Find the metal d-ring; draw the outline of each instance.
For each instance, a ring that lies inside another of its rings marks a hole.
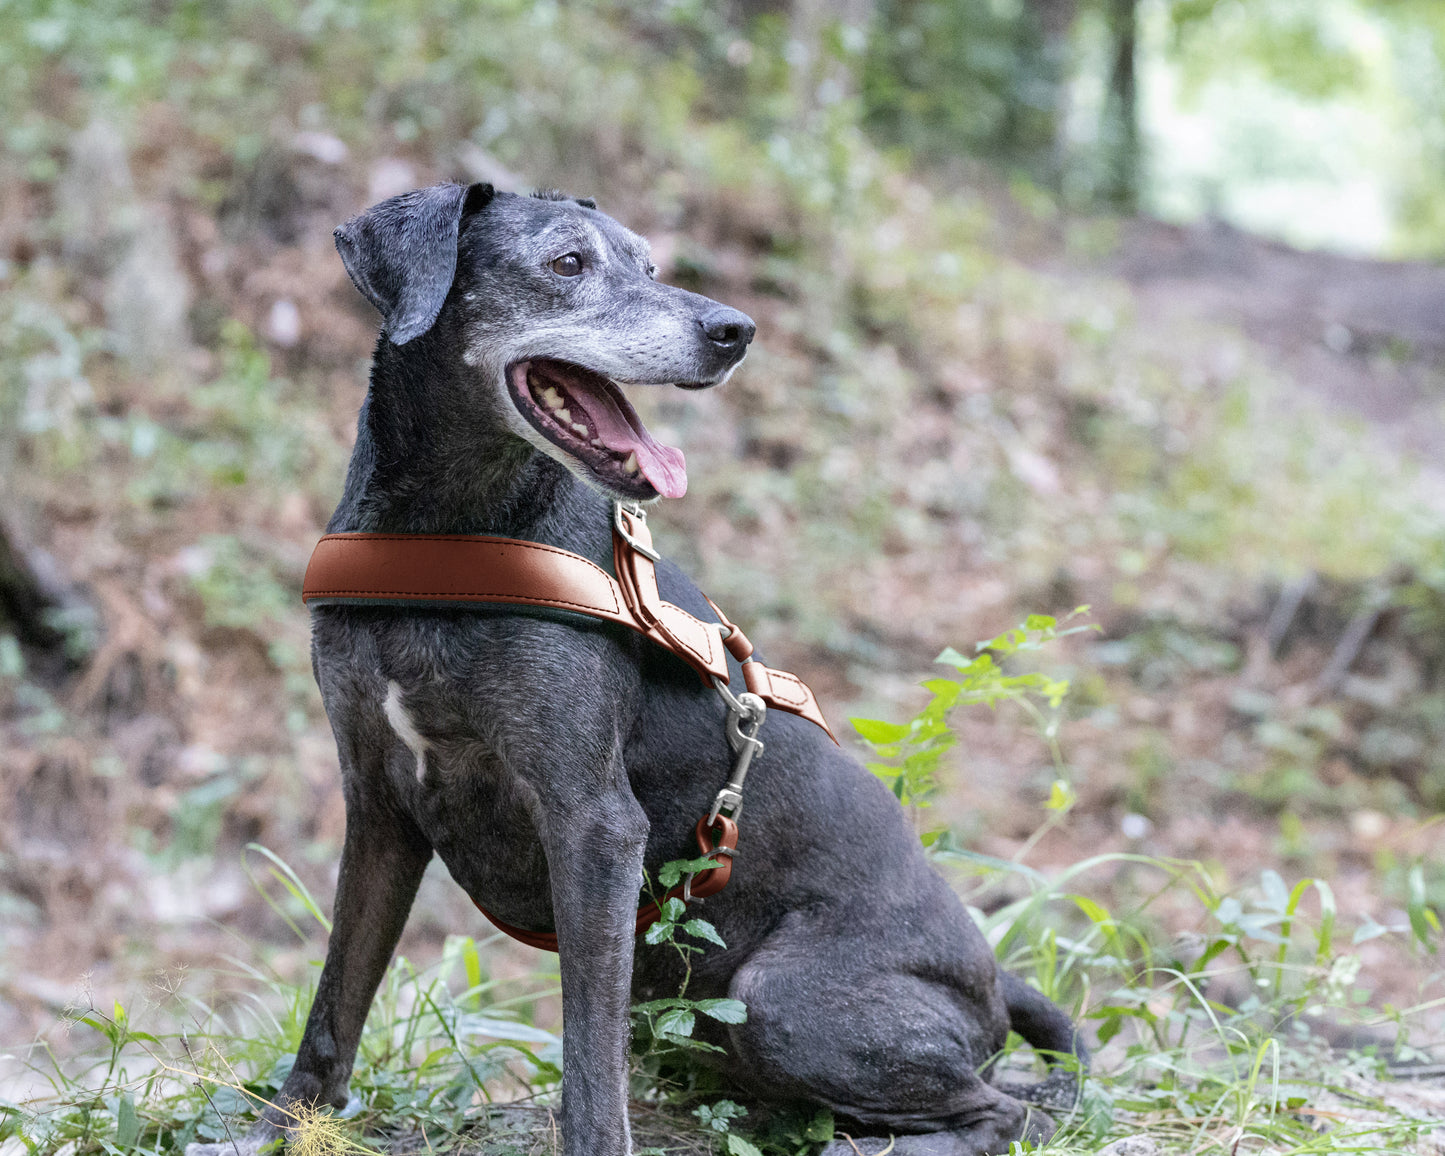
[[[692,884],[697,875],[705,872],[687,874],[683,880],[681,897],[685,905],[702,904],[705,900],[701,897],[694,897],[691,892]],[[720,846],[713,849],[706,857],[719,856],[730,858],[735,857],[736,853],[734,849]],[[720,868],[707,868],[708,872],[714,871]]]

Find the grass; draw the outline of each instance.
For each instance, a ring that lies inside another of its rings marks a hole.
[[[0,1142],[33,1153],[168,1153],[195,1141],[218,1142],[241,1134],[286,1078],[314,992],[314,983],[291,984],[236,959],[234,972],[203,977],[212,993],[199,994],[200,977],[177,973],[159,978],[134,1012],[117,1001],[103,1007],[88,989],[55,1031],[66,1036],[63,1060],[54,1040],[42,1039],[21,1055],[40,1088],[22,1104],[0,1102]],[[438,964],[420,971],[404,958],[395,959],[383,980],[359,1049],[350,1105],[342,1114],[323,1113],[300,1122],[301,1139],[293,1151],[331,1152],[358,1148],[366,1131],[419,1132],[443,1148],[464,1131],[478,1104],[546,1097],[559,1080],[560,1040],[518,1015],[537,999],[556,993],[555,977],[539,976],[522,983],[487,978],[482,967],[487,945],[465,937],[449,938]]]
[[[1414,1007],[1376,1009],[1365,1006],[1358,946],[1376,935],[1414,938],[1420,950],[1438,949],[1440,928],[1431,919],[1404,929],[1339,926],[1328,884],[1304,878],[1291,887],[1272,871],[1238,894],[1222,894],[1201,864],[1130,855],[1101,855],[1050,879],[1020,863],[993,861],[942,840],[934,846],[940,865],[958,872],[975,896],[1002,886],[1018,898],[975,915],[1002,962],[1079,1016],[1101,1045],[1084,1094],[1048,1151],[1092,1153],[1112,1139],[1147,1132],[1169,1152],[1399,1153],[1445,1121],[1411,1113],[1391,1076],[1408,1073],[1410,1017],[1443,1001],[1438,997]],[[241,1132],[284,1079],[313,993],[239,963],[231,975],[206,978],[231,987],[226,1010],[196,993],[196,977],[166,976],[137,1011],[87,996],[54,1031],[80,1037],[80,1053],[61,1060],[49,1038],[20,1053],[29,1071],[47,1086],[21,1103],[0,1103],[0,1152],[172,1154],[192,1140],[218,1141]],[[551,989],[540,977],[515,994],[485,974],[486,943],[452,936],[437,966],[421,971],[399,958],[388,971],[366,1027],[347,1111],[302,1121],[294,1153],[385,1149],[400,1138],[421,1136],[434,1152],[483,1141],[493,1104],[555,1104],[560,1042],[517,1014]],[[727,1108],[723,1090],[701,1093],[645,1080],[634,1086],[642,1109],[667,1120],[664,1148],[724,1147],[734,1156],[752,1156],[743,1144],[778,1155],[818,1145],[818,1120],[787,1119],[753,1132]],[[1121,870],[1134,871],[1154,889],[1149,900],[1127,911],[1110,911],[1090,897],[1094,877]],[[1390,1042],[1351,1051],[1334,1050],[1315,1029],[1324,1023],[1391,1028]],[[1163,939],[1152,908],[1183,901],[1198,915],[1194,933]],[[1025,1054],[1010,1052],[1005,1068],[1024,1062]],[[545,1114],[529,1127],[545,1132]]]
[[[1048,1151],[1083,1154],[1144,1130],[1168,1152],[1312,1154],[1406,1150],[1445,1121],[1410,1110],[1392,1079],[1427,1057],[1409,1046],[1411,1017],[1445,1004],[1445,994],[1405,1007],[1370,1008],[1360,946],[1391,936],[1436,959],[1445,936],[1416,865],[1404,926],[1343,925],[1328,881],[1306,877],[1289,884],[1273,869],[1232,894],[1201,863],[1119,853],[1096,855],[1050,877],[1023,862],[1038,836],[1006,862],[961,847],[948,830],[923,834],[938,867],[953,874],[1001,965],[1023,976],[1080,1021],[1097,1045],[1094,1068]],[[174,1025],[158,1032],[116,1001],[107,1011],[89,990],[56,1031],[93,1034],[77,1056],[61,1059],[52,1039],[41,1039],[22,1056],[28,1070],[49,1088],[20,1103],[0,1103],[0,1152],[160,1155],[239,1134],[285,1080],[313,992],[238,961],[225,1011],[180,974],[158,981],[145,1013]],[[560,1041],[518,1014],[556,989],[540,978],[514,994],[486,974],[486,943],[454,935],[435,966],[421,972],[403,957],[391,965],[366,1025],[347,1110],[299,1117],[291,1151],[304,1156],[395,1147],[419,1135],[430,1152],[487,1142],[494,1122],[504,1133],[495,1144],[545,1148],[556,1139],[549,1109],[559,1088]],[[925,683],[932,700],[906,724],[859,718],[854,726],[881,755],[873,770],[919,815],[938,791],[934,776],[958,706],[1021,707],[1064,777],[1069,773],[1057,735],[1068,683],[1018,663],[1080,628],[1033,615],[1023,625],[979,644],[971,658],[949,647],[939,658],[956,674]],[[734,1156],[799,1156],[832,1137],[835,1122],[827,1112],[781,1113],[751,1130],[746,1110],[704,1073],[687,1071],[695,1012],[738,1023],[746,1011],[733,1000],[690,1001],[679,995],[639,1007],[633,1097],[650,1115],[660,1151],[717,1149]],[[247,870],[254,886],[307,946],[331,925],[303,881],[276,853],[255,845]],[[674,905],[639,950],[681,951],[685,960],[718,941],[716,930]],[[1095,898],[1099,876],[1130,873],[1141,902],[1112,911]],[[1066,822],[1075,797],[1066,777],[1056,781],[1039,834]],[[1362,1048],[1338,1050],[1319,1028],[1390,1029]],[[1165,906],[1192,912],[1191,931],[1167,936],[1158,913]],[[1035,1063],[1013,1036],[1000,1065],[1005,1071]],[[517,1104],[534,1105],[537,1118],[519,1123]]]

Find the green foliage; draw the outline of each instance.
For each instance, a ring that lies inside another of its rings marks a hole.
[[[879,4],[861,76],[866,121],[888,140],[935,159],[969,153],[1019,165],[1047,178],[1055,160],[1063,63],[1046,42],[1032,4],[1003,5],[982,0],[942,3],[935,0],[886,0]]]
[[[1362,85],[1365,73],[1364,44],[1348,42],[1341,34],[1336,12],[1328,6],[1296,0],[1253,0],[1225,4],[1215,0],[1174,0],[1169,9],[1173,48],[1182,55],[1186,80],[1196,84],[1227,69],[1256,68],[1275,84],[1315,100],[1324,100]]]
[[[246,966],[229,978],[246,995],[238,1000],[219,992],[202,997],[183,971],[166,974],[134,1013],[117,1001],[109,1011],[98,1007],[87,988],[63,1027],[86,1048],[82,1064],[60,1058],[42,1041],[19,1057],[51,1090],[19,1104],[0,1100],[0,1145],[13,1140],[32,1156],[64,1150],[78,1156],[174,1153],[194,1141],[217,1142],[240,1137],[280,1088],[288,1073],[313,998],[316,961],[309,981],[293,985],[268,972]],[[520,995],[503,995],[512,982],[487,977],[481,946],[468,936],[452,936],[435,967],[419,972],[406,958],[398,958],[386,973],[365,1028],[352,1081],[353,1102],[337,1117],[325,1117],[326,1151],[367,1150],[356,1138],[366,1129],[431,1129],[433,1135],[456,1135],[476,1109],[499,1093],[513,1099],[519,1087],[534,1095],[554,1091],[560,1078],[560,1039],[527,1023],[522,1016],[537,998],[556,995],[555,977],[523,982]],[[327,924],[286,862],[258,847],[270,860],[276,877],[306,902],[318,928]],[[164,1026],[149,1031],[140,1026],[142,1014]],[[293,924],[302,940],[315,947],[314,938]]]
[[[1308,1109],[1383,1071],[1378,1054],[1341,1056],[1310,1025],[1326,1021],[1397,1025],[1396,1056],[1409,1055],[1405,1026],[1419,1008],[1367,1010],[1369,990],[1360,984],[1364,960],[1351,948],[1380,935],[1404,936],[1415,950],[1434,957],[1445,939],[1427,863],[1409,863],[1401,871],[1408,928],[1391,930],[1365,916],[1342,946],[1340,913],[1329,881],[1305,876],[1290,885],[1272,868],[1261,872],[1257,885],[1236,894],[1223,891],[1203,864],[1130,854],[1095,855],[1050,878],[1023,863],[1043,833],[1060,824],[1072,803],[1072,790],[1061,776],[1044,806],[1046,818],[1008,863],[961,847],[945,832],[928,838],[935,861],[972,875],[975,888],[1026,894],[973,915],[1004,966],[1027,979],[1076,1018],[1095,1021],[1098,1043],[1116,1058],[1087,1080],[1080,1106],[1054,1141],[1061,1151],[1092,1150],[1145,1112],[1181,1145],[1197,1144],[1221,1118],[1288,1151],[1341,1152],[1408,1143],[1427,1125],[1377,1100],[1378,1118],[1362,1125],[1340,1122],[1321,1137],[1309,1120]],[[888,760],[873,767],[906,803],[926,804],[939,758],[954,741],[947,715],[956,704],[1018,702],[1051,745],[1057,766],[1064,766],[1057,742],[1058,710],[1069,685],[1040,673],[1008,674],[1002,661],[1082,629],[1036,615],[1016,629],[978,645],[974,659],[948,649],[941,656],[961,677],[927,684],[935,699],[907,724],[855,719],[857,732]],[[1133,875],[1146,900],[1126,910],[1112,910],[1079,884],[1094,874]],[[1197,928],[1181,938],[1163,936],[1151,908],[1196,911]],[[1186,659],[1198,651],[1192,646],[1176,647]],[[1003,1066],[1013,1064],[1013,1040]]]
[[[740,1001],[727,998],[690,999],[686,994],[692,977],[693,957],[705,950],[704,944],[726,947],[711,921],[691,916],[683,900],[675,896],[661,900],[659,918],[644,933],[644,943],[649,947],[669,947],[677,954],[684,969],[677,995],[633,1005],[634,1047],[655,1070],[663,1061],[675,1062],[678,1051],[705,1052],[722,1051],[717,1046],[694,1037],[698,1014],[728,1025],[746,1022],[746,1006]],[[718,865],[716,858],[702,857],[696,859],[669,861],[659,869],[658,881],[665,890],[674,887],[684,878]]]
[[[233,535],[208,535],[197,545],[190,582],[203,601],[207,625],[264,631],[294,607],[296,600],[292,591],[283,586],[265,560],[253,558]]]
[[[724,1150],[731,1156],[762,1156],[760,1149],[752,1142],[732,1130],[732,1124],[748,1114],[745,1108],[731,1100],[723,1099],[708,1105],[701,1105],[692,1111],[704,1130],[721,1138]]]
[[[1253,1132],[1283,1151],[1339,1152],[1393,1148],[1417,1137],[1423,1122],[1375,1097],[1376,1118],[1358,1123],[1343,1117],[1322,1134],[1311,1124],[1309,1110],[1383,1074],[1382,1057],[1372,1048],[1361,1054],[1337,1053],[1311,1025],[1327,1022],[1398,1025],[1397,1057],[1410,1054],[1403,1037],[1412,1009],[1368,1010],[1360,956],[1341,943],[1334,892],[1325,880],[1304,877],[1291,886],[1272,870],[1240,894],[1222,893],[1202,864],[1131,855],[1102,855],[1080,862],[1051,880],[1023,866],[948,847],[938,857],[974,874],[982,887],[1006,880],[1029,894],[976,918],[1006,967],[1031,979],[1047,996],[1096,1025],[1098,1042],[1113,1059],[1089,1078],[1080,1108],[1055,1141],[1062,1151],[1089,1150],[1148,1112],[1156,1137],[1185,1145],[1201,1142],[1216,1121]],[[1148,900],[1128,911],[1110,910],[1077,885],[1092,875],[1125,871],[1147,879]],[[1161,936],[1149,910],[1159,903],[1177,908],[1187,901],[1198,911],[1198,929],[1175,940]],[[1424,916],[1418,946],[1434,951],[1441,932]],[[1367,920],[1356,930],[1354,941],[1392,933]]]
[[[1008,674],[1006,667],[1012,659],[1035,652],[1057,640],[1097,627],[1066,624],[1089,609],[1081,606],[1062,621],[1046,615],[1030,615],[1022,625],[977,644],[971,658],[948,646],[934,661],[955,668],[958,677],[930,679],[922,684],[933,697],[908,723],[897,724],[875,719],[855,718],[850,720],[858,734],[880,757],[867,764],[905,806],[926,808],[937,789],[936,775],[942,758],[958,741],[947,720],[955,708],[979,704],[995,709],[1000,702],[1015,704],[1027,714],[1049,746],[1061,778],[1055,788],[1056,809],[1065,809],[1071,796],[1063,778],[1064,766],[1057,747],[1058,713],[1070,683],[1033,670]],[[924,840],[931,843],[938,833],[933,833]]]

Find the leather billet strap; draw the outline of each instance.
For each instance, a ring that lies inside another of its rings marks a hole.
[[[727,652],[741,662],[747,688],[772,707],[808,719],[834,738],[810,689],[794,675],[766,667],[752,657],[752,643],[718,611],[721,629],[660,598],[646,522],[623,510],[614,540],[615,579],[595,563],[568,551],[539,543],[487,536],[348,533],[324,535],[312,555],[304,581],[303,600],[336,603],[508,604],[548,608],[617,623],[637,632],[682,659],[707,681],[728,682]]]

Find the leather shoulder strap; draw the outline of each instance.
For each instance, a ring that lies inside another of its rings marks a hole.
[[[804,717],[833,737],[810,689],[793,675],[772,670],[751,659],[752,644],[718,612],[723,626],[705,622],[659,597],[653,561],[618,534],[615,556],[620,582],[580,555],[539,543],[485,536],[346,533],[324,535],[313,552],[303,584],[303,601],[372,603],[411,602],[450,604],[489,603],[546,607],[614,622],[638,632],[683,660],[706,680],[729,681],[723,633],[730,630],[725,648],[741,661],[748,688],[773,708]],[[638,543],[650,552],[650,539],[641,518],[626,523]]]

